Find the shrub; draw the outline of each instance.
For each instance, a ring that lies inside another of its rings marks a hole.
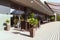
[[[33,18],[29,18],[31,19],[28,19],[28,22],[32,25],[37,25],[38,24],[38,20]]]
[[[34,13],[31,13],[28,20],[26,20],[30,23],[29,24],[33,25],[33,26],[38,24],[38,19],[35,19],[34,17]]]
[[[53,15],[51,18],[51,21],[54,21],[55,19],[55,17]]]
[[[7,18],[6,23],[9,23],[9,20]]]
[[[57,21],[60,21],[60,15],[57,15]]]

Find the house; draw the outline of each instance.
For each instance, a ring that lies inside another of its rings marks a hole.
[[[28,26],[27,25],[26,21],[28,17],[27,16],[32,13],[32,12],[38,16],[39,16],[40,21],[42,21],[47,22],[44,20],[50,19],[51,16],[54,16],[54,12],[47,6],[44,4],[39,0],[4,0],[6,1],[2,0],[0,1],[0,5],[7,7],[9,8],[6,8],[6,11],[4,8],[5,12],[7,11],[12,11],[11,13],[9,12],[7,13],[3,13],[6,14],[10,14],[10,16],[12,12],[13,13],[16,9],[17,10],[14,15],[17,13],[19,13],[18,11],[20,11],[20,12],[23,11],[24,13],[24,26]],[[13,8],[14,9],[13,12],[12,10]],[[14,21],[13,19],[12,21]],[[21,26],[23,26],[22,24]],[[8,9],[9,10],[7,10],[7,9]],[[17,16],[17,15],[16,14],[16,16]],[[18,17],[18,19],[19,19],[19,18]]]

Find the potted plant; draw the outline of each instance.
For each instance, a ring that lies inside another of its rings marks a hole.
[[[33,37],[34,35],[34,28],[36,28],[38,24],[38,20],[34,18],[34,14],[33,13],[30,15],[30,19],[29,17],[28,21],[30,25],[30,36]]]
[[[55,19],[55,17],[53,15],[51,18],[51,21],[54,21]]]
[[[10,29],[10,23],[8,19],[6,21],[6,30],[9,31]]]

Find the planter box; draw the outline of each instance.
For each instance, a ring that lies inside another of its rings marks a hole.
[[[4,27],[4,31],[5,30],[9,31],[10,29],[10,25],[8,24],[4,25],[7,27]]]
[[[34,37],[35,33],[35,32],[34,28],[30,28],[29,33],[30,31],[30,37]]]
[[[30,36],[30,37],[34,37],[35,33],[35,28],[37,28],[32,25],[30,25],[30,30],[29,28]]]

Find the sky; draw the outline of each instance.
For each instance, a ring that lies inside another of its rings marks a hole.
[[[39,0],[42,1],[44,4],[44,1],[53,2],[60,3],[60,0]]]
[[[50,2],[55,2],[60,3],[60,0],[46,0]]]

